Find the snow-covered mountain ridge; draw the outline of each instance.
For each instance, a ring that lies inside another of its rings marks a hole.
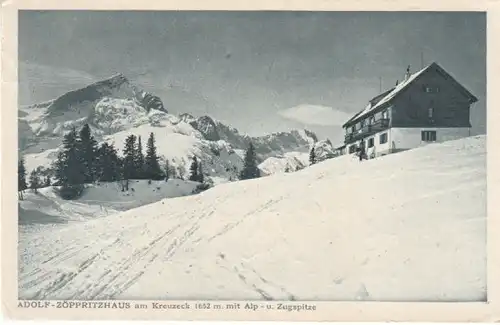
[[[325,161],[293,173],[219,185],[196,196],[168,199],[104,218],[21,235],[19,245],[19,299],[124,299],[319,300],[434,301],[486,301],[486,136],[477,136],[423,147],[362,162],[349,155]]]
[[[38,104],[19,107],[19,122],[22,126],[19,132],[20,141],[19,145],[21,149],[25,149],[51,138],[59,138],[74,126],[78,128],[88,122],[95,131],[101,134],[111,134],[115,128],[107,129],[105,124],[100,123],[102,118],[115,119],[118,110],[124,115],[132,114],[132,119],[138,118],[135,113],[142,111],[148,112],[152,108],[162,111],[167,112],[159,98],[138,88],[129,82],[127,78],[120,73],[109,78],[94,83],[83,88],[68,92],[53,100]]]
[[[252,137],[240,134],[238,130],[228,126],[208,116],[202,116],[198,118],[186,113],[179,115],[181,119],[189,124],[203,135],[205,139],[212,141],[217,141],[222,140],[231,144],[234,148],[244,150],[250,141],[253,143],[259,160],[262,161],[270,157],[283,154],[292,150],[299,150],[307,152],[314,143],[318,141],[317,136],[312,132],[308,130],[292,130],[288,132],[277,132],[262,136]]]

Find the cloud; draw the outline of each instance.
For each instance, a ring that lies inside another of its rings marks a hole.
[[[278,112],[279,115],[287,119],[305,124],[325,126],[337,126],[341,125],[351,117],[352,115],[331,107],[318,105],[303,104],[297,106],[285,109]]]

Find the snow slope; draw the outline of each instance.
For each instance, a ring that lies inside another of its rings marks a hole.
[[[97,185],[87,185],[83,195],[77,200],[63,200],[56,193],[53,187],[40,188],[36,194],[30,190],[25,191],[23,200],[19,201],[19,228],[20,232],[33,231],[38,231],[42,225],[65,223],[75,221],[82,221],[110,215],[123,211],[159,201],[166,198],[190,195],[198,183],[174,179],[166,181],[153,181],[149,185],[147,180],[130,180],[129,191],[121,192],[121,185],[117,182],[101,183]]]
[[[309,157],[308,153],[298,152],[288,152],[283,155],[275,157],[270,157],[268,158],[260,164],[258,166],[263,175],[271,175],[279,173],[283,173],[287,171],[292,172],[302,169],[309,165]]]
[[[347,156],[330,159],[295,173],[281,174],[253,180],[222,184],[198,195],[165,200],[104,218],[21,236],[19,246],[19,291],[21,299],[235,299],[454,301],[485,300],[486,291],[486,137],[480,136],[424,147],[363,162]]]

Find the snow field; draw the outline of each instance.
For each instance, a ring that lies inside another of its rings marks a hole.
[[[428,146],[363,162],[346,156],[325,161],[297,172],[220,185],[198,195],[167,199],[107,217],[24,234],[20,239],[19,293],[22,299],[253,299],[308,300],[461,301],[484,300],[486,293],[486,137],[480,136]]]

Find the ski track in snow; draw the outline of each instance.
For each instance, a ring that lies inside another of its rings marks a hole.
[[[166,232],[156,234],[152,234],[152,230],[146,223],[141,227],[128,228],[126,232],[130,233],[135,232],[141,236],[154,238],[141,247],[133,247],[132,253],[128,254],[127,244],[119,238],[127,236],[124,231],[117,234],[117,239],[108,244],[95,247],[91,244],[84,245],[80,242],[74,241],[48,258],[40,262],[40,266],[20,277],[20,287],[22,291],[28,293],[24,299],[112,299],[124,292],[142,276],[146,273],[148,266],[159,258],[163,261],[168,261],[190,239],[192,244],[198,244],[203,240],[208,242],[230,231],[241,223],[247,218],[270,207],[284,198],[272,199],[258,208],[250,211],[237,221],[228,223],[215,234],[207,239],[201,237],[191,241],[192,237],[200,227],[199,222],[204,219],[213,217],[216,206],[227,200],[227,198],[213,202],[213,209],[198,215],[194,214],[188,217],[185,222],[178,223]],[[268,300],[273,298],[263,287],[272,287],[271,291],[276,291],[275,287],[252,269],[240,262],[240,266],[233,266],[234,270],[246,285],[250,286],[264,298]],[[105,260],[111,256],[116,256],[121,252],[126,252],[118,262],[113,264],[113,269],[103,270],[96,262],[100,260]],[[54,265],[76,264],[79,266],[66,271],[64,267],[53,270],[45,271],[43,266],[50,262]],[[283,292],[292,300],[293,296],[280,286],[278,292]],[[184,220],[184,214],[178,214],[171,217],[180,220]],[[43,290],[33,290],[37,288],[43,288]],[[136,230],[142,228],[141,232]]]
[[[485,204],[485,160],[484,139],[471,138],[467,140],[433,146],[359,163],[347,157],[333,159],[296,173],[272,176],[256,180],[221,185],[195,196],[169,199],[104,218],[23,235],[20,239],[19,293],[21,299],[145,299],[206,297],[272,300],[328,299],[361,300],[394,299],[401,290],[411,299],[422,299],[422,294],[428,292],[431,299],[465,299],[483,296],[485,288],[485,279],[481,278],[485,245],[485,211],[478,210]],[[423,269],[427,261],[434,264],[434,270]],[[334,200],[334,195],[345,195],[344,199]],[[469,200],[464,206],[456,207],[465,200]],[[429,286],[426,290],[422,284],[430,282]],[[448,263],[443,257],[450,255]]]
[[[195,219],[201,220],[213,215],[214,209],[197,217],[195,213],[184,222],[175,225],[167,231],[160,234],[152,234],[152,230],[147,224],[143,224],[141,231],[137,231],[137,227],[127,229],[127,233],[136,232],[146,238],[150,236],[155,238],[140,248],[134,246],[131,256],[128,256],[127,244],[119,239],[127,235],[123,231],[117,234],[118,238],[110,244],[102,246],[98,252],[89,254],[78,264],[78,268],[68,271],[64,270],[50,271],[44,274],[44,269],[43,265],[49,262],[53,264],[60,265],[67,261],[72,262],[74,257],[81,257],[80,253],[88,249],[94,252],[98,249],[89,245],[81,246],[81,242],[73,242],[69,246],[54,254],[46,260],[41,261],[41,266],[23,276],[20,277],[21,289],[26,292],[32,292],[32,288],[41,287],[45,289],[28,294],[27,299],[48,299],[61,296],[65,299],[111,299],[124,291],[143,275],[148,266],[158,258],[162,258],[165,261],[172,257],[182,245],[188,241],[199,228],[199,223]],[[95,266],[94,262],[113,256],[120,252],[125,252],[123,258],[114,266],[113,270],[102,270],[99,266]],[[180,213],[171,217],[179,220],[183,220],[184,215]],[[72,284],[77,283],[83,282],[82,286]],[[70,297],[66,292],[74,292]],[[227,226],[224,230],[229,231]],[[216,200],[216,204],[221,202]]]
[[[124,249],[126,245],[118,238],[110,244],[104,246],[97,253],[93,253],[80,263],[77,270],[65,271],[59,271],[53,276],[40,277],[38,273],[43,272],[43,264],[50,262],[60,264],[76,255],[83,250],[89,248],[89,246],[78,247],[72,246],[42,262],[42,268],[38,268],[21,278],[22,288],[28,291],[32,288],[39,286],[43,282],[44,290],[33,294],[29,299],[40,299],[58,296],[60,290],[64,291],[75,292],[72,296],[67,296],[63,293],[64,297],[70,299],[110,299],[124,291],[140,277],[144,274],[144,269],[162,254],[167,259],[172,256],[175,252],[197,229],[196,223],[186,229],[180,239],[170,239],[168,235],[175,235],[177,230],[184,225],[178,224],[173,228],[154,237],[151,241],[139,248],[135,248],[130,256],[124,256],[117,264],[113,270],[100,270],[91,266],[99,259],[105,259],[112,253]],[[85,278],[84,285],[72,285],[72,280]],[[139,234],[148,236],[148,232],[146,228]],[[56,279],[47,283],[46,278],[54,278]],[[165,246],[169,247],[164,250]]]

